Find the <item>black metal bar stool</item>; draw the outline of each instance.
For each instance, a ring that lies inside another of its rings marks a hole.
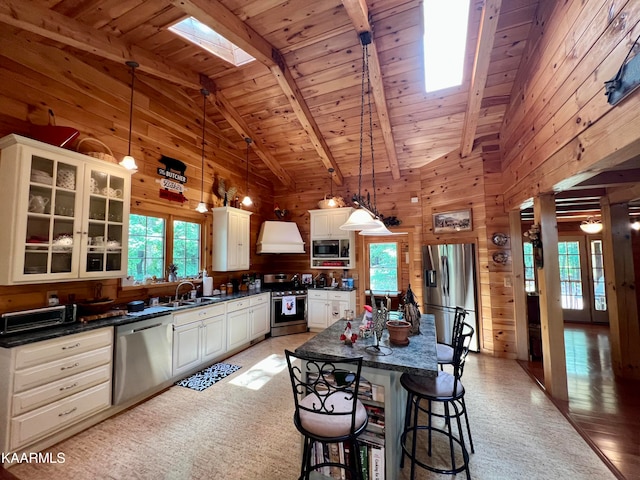
[[[460,331],[460,326],[463,322],[468,312],[463,308],[456,305],[452,330],[452,337],[450,343],[442,343],[438,342],[436,345],[437,353],[437,360],[441,370],[442,370],[444,365],[453,365],[455,334],[455,332]]]
[[[352,480],[363,479],[357,438],[365,429],[368,423],[367,410],[357,397],[362,365],[362,358],[340,360],[341,368],[337,368],[333,361],[295,354],[285,350],[295,402],[294,423],[299,432],[303,435],[303,455],[299,479],[308,479],[312,471],[325,466],[337,467],[349,472]],[[349,453],[351,458],[342,463],[329,459],[312,464],[313,445],[316,441],[325,446],[331,443],[347,443],[350,447]],[[303,368],[293,364],[293,357],[303,361]]]
[[[439,370],[437,377],[423,377],[404,373],[401,377],[401,383],[408,393],[404,430],[401,436],[401,445],[402,449],[401,468],[404,467],[405,456],[409,457],[411,464],[410,479],[414,479],[416,465],[433,472],[453,475],[465,471],[467,479],[470,480],[469,463],[469,454],[466,447],[461,419],[464,415],[471,452],[474,450],[464,397],[465,391],[461,381],[465,361],[474,329],[461,321],[455,328],[453,334],[453,374]],[[448,446],[447,459],[443,458],[434,459],[432,443],[443,437],[447,440]],[[427,431],[426,445],[422,445],[418,437],[419,431]],[[440,427],[433,424],[433,417],[444,419],[444,426]],[[435,413],[433,407],[441,403],[443,413]],[[457,436],[451,427],[454,420],[457,426]],[[426,424],[418,417],[426,415]],[[426,406],[421,402],[427,402]]]

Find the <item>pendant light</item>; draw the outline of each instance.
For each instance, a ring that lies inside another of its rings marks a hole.
[[[253,203],[249,195],[249,189],[248,185],[249,175],[249,158],[250,144],[252,143],[252,139],[249,137],[245,137],[245,142],[247,143],[246,158],[246,192],[245,196],[242,201],[242,204],[246,207],[251,206]]]
[[[207,98],[210,92],[206,89],[202,88],[200,91],[203,97],[203,107],[202,130],[202,142],[201,165],[201,195],[200,202],[195,209],[198,213],[206,213],[208,210],[207,205],[203,202],[204,184],[204,171],[205,149],[205,132],[206,114],[206,110]]]
[[[598,220],[597,220],[592,217],[588,217],[587,220],[583,221],[580,225],[580,229],[584,232],[588,234],[597,234],[601,232],[603,228],[602,223]]]
[[[332,191],[333,183],[333,174],[335,170],[335,169],[331,167],[327,170],[330,174],[330,198],[327,205],[332,208],[336,207],[337,203],[334,198],[333,195]]]
[[[130,101],[129,124],[128,147],[128,151],[127,155],[123,158],[119,165],[121,165],[129,170],[136,171],[138,168],[134,158],[131,155],[131,143],[132,129],[133,107],[134,84],[135,82],[135,69],[139,67],[138,63],[134,61],[127,61],[126,64],[131,70],[131,90]]]
[[[342,230],[350,231],[363,230],[378,229],[382,223],[378,221],[378,213],[375,206],[375,198],[376,194],[375,181],[374,153],[373,146],[373,126],[371,104],[371,89],[368,62],[368,46],[371,42],[371,32],[363,32],[359,35],[362,46],[362,68],[361,91],[360,132],[359,169],[358,194],[354,196],[352,200],[357,207],[344,224],[339,227]],[[366,201],[361,194],[363,154],[364,129],[365,92],[367,90],[368,107],[370,147],[372,167],[372,177],[374,197],[374,206],[371,207],[368,194]]]

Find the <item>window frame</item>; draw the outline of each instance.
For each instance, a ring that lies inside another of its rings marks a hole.
[[[401,246],[401,242],[397,241],[392,241],[385,237],[380,237],[378,238],[369,240],[366,244],[366,264],[367,286],[368,286],[367,290],[380,293],[385,292],[390,292],[395,293],[401,291],[400,283],[402,279],[402,274],[400,262],[400,258],[402,254]],[[385,290],[373,290],[371,284],[371,270],[370,253],[371,245],[375,244],[395,244],[396,248],[396,280],[397,282],[395,291]]]
[[[181,221],[200,224],[200,258],[201,260],[200,271],[205,268],[209,263],[206,257],[206,240],[208,232],[207,228],[209,217],[198,214],[196,215],[166,213],[140,208],[132,208],[130,210],[129,215],[140,215],[150,217],[162,218],[165,222],[165,231],[164,260],[165,268],[173,262],[173,252],[174,240],[173,236],[174,230],[174,221]],[[178,277],[182,276],[178,273]]]

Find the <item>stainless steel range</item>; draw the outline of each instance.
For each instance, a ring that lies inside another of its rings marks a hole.
[[[271,336],[278,336],[296,333],[302,333],[307,331],[307,293],[306,288],[301,285],[298,275],[281,274],[270,274],[264,275],[263,282],[263,289],[271,289]]]

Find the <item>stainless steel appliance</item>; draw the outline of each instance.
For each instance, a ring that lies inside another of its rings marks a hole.
[[[307,292],[305,287],[300,285],[297,275],[290,275],[289,274],[270,274],[264,275],[262,288],[272,290],[271,297],[271,336],[277,336],[305,332],[308,330],[307,323]]]
[[[438,341],[449,343],[451,339],[452,325],[456,306],[462,307],[469,312],[464,321],[475,328],[475,332],[470,345],[471,350],[479,351],[478,336],[476,272],[474,244],[442,244],[423,246],[424,296],[424,312],[434,314]]]
[[[62,305],[5,313],[1,315],[0,331],[0,335],[7,335],[15,333],[41,329],[67,323],[72,323],[76,321],[76,304]]]
[[[313,257],[324,258],[340,258],[340,240],[313,240],[312,243]]]
[[[165,315],[116,327],[116,341],[114,357],[114,374],[113,401],[114,405],[119,405],[136,396],[150,390],[171,378],[172,372],[172,315]]]

